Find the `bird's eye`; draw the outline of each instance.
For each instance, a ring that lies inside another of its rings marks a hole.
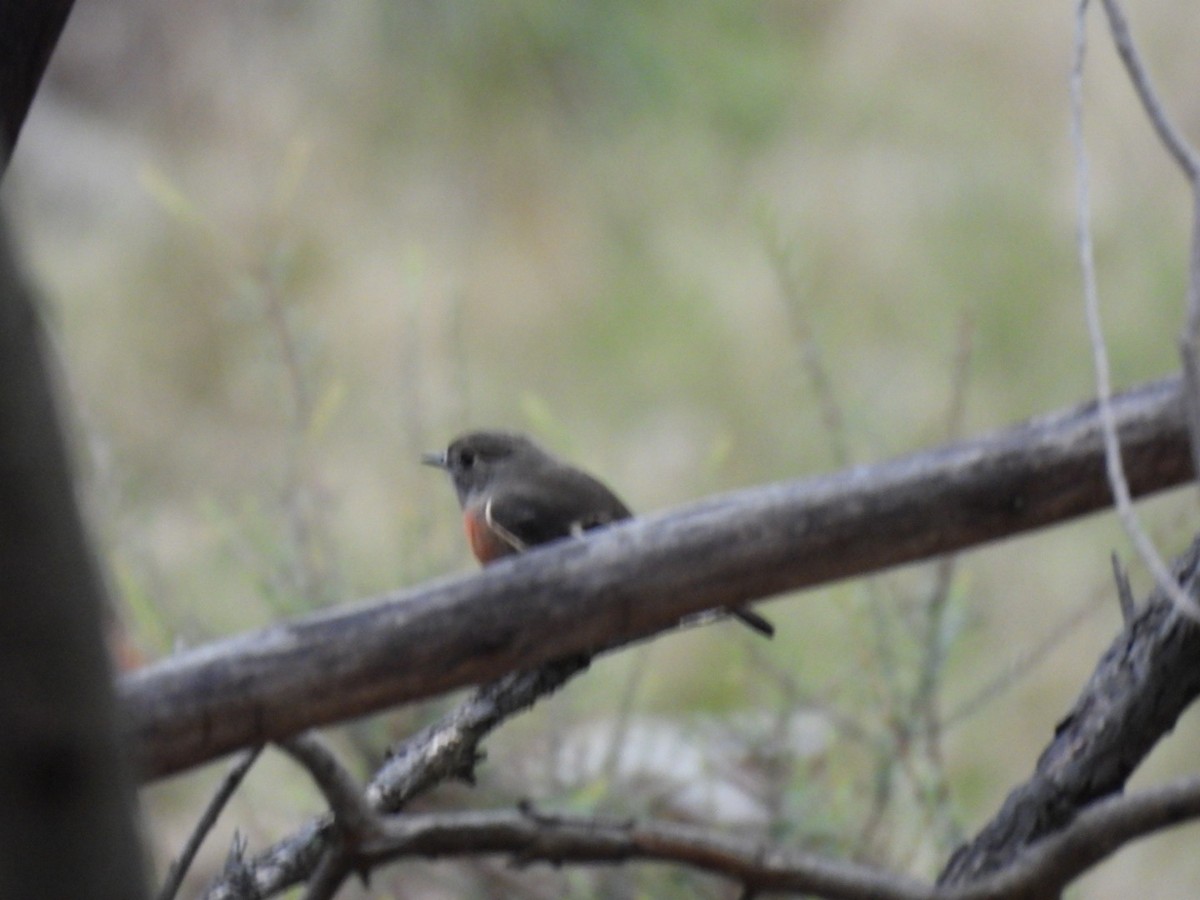
[[[460,454],[459,459],[461,467],[465,469],[470,469],[474,465],[476,458],[474,452],[470,450],[463,450]]]

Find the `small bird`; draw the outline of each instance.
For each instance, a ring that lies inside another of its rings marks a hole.
[[[421,462],[447,471],[453,483],[464,515],[465,530],[474,556],[483,564],[557,539],[580,535],[585,531],[632,517],[630,510],[607,486],[586,472],[565,463],[522,434],[497,431],[475,431],[456,438],[445,451],[423,454]],[[774,635],[774,627],[768,620],[746,609],[731,609],[727,612],[766,637]]]

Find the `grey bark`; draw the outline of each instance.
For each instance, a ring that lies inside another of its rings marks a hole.
[[[145,778],[159,777],[255,745],[568,656],[621,644],[672,627],[681,617],[946,553],[1084,514],[1110,505],[1096,411],[1091,403],[982,438],[828,476],[736,492],[606,529],[584,539],[559,542],[496,564],[481,573],[458,577],[294,620],[178,655],[126,677],[120,690]],[[1118,397],[1114,402],[1132,490],[1137,495],[1179,484],[1193,475],[1177,378],[1148,385]]]
[[[948,886],[966,884],[1011,865],[1025,847],[1065,827],[1085,806],[1122,790],[1128,778],[1200,692],[1200,627],[1176,614],[1169,600],[1158,589],[1108,648],[1085,687],[1041,755],[1029,780],[1011,792],[999,812],[974,839],[953,854],[938,882]],[[1188,596],[1200,595],[1200,537],[1176,563],[1175,572]]]

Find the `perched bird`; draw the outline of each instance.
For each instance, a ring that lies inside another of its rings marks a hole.
[[[577,536],[590,529],[632,517],[630,510],[607,486],[589,474],[558,459],[522,434],[496,431],[476,431],[457,437],[445,451],[423,454],[422,463],[444,469],[451,476],[464,516],[465,529],[473,553],[482,564],[564,537]],[[768,620],[746,609],[731,609],[727,612],[766,637],[772,636],[775,628]]]

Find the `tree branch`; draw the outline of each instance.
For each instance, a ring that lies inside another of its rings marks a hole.
[[[356,868],[357,848],[366,841],[382,833],[381,821],[364,798],[356,781],[330,748],[313,731],[286,740],[280,746],[307,770],[328,802],[332,816],[332,826],[338,839],[337,845],[328,842],[328,831],[323,834],[324,851],[319,857],[305,895],[305,900],[323,900],[334,897],[344,881]]]
[[[368,800],[379,809],[396,811],[418,794],[443,781],[457,778],[473,784],[475,766],[479,758],[478,747],[484,737],[502,722],[556,690],[572,677],[588,667],[586,658],[574,657],[530,671],[514,673],[480,688],[466,701],[444,718],[395,748],[368,788]]]
[[[476,690],[470,697],[436,723],[430,725],[395,748],[366,791],[366,801],[373,810],[396,813],[414,797],[440,782],[452,779],[472,780],[481,741],[499,724],[555,690],[587,667],[587,660],[574,658],[547,665],[534,671],[511,674]],[[333,818],[325,816],[310,821],[253,860],[238,859],[205,893],[206,900],[235,900],[243,884],[252,883],[257,894],[268,896],[311,878],[332,844]]]
[[[1037,896],[1058,897],[1066,886],[1126,844],[1151,833],[1200,817],[1200,778],[1193,777],[1126,796],[1114,796],[1085,807],[1065,829],[1021,852],[1009,866],[993,876],[967,886],[962,892],[971,897],[1018,897]]]
[[[346,840],[352,843],[359,842],[374,834],[379,828],[378,818],[364,799],[358,784],[329,747],[314,733],[304,733],[282,742],[279,746],[308,772],[328,803],[338,829]]]
[[[935,886],[862,864],[831,859],[709,829],[659,821],[641,822],[572,815],[548,815],[528,809],[403,815],[381,819],[378,835],[354,848],[354,865],[370,870],[404,858],[475,857],[500,854],[510,856],[515,864],[616,864],[634,861],[668,862],[725,877],[744,886],[748,892],[810,894],[834,900],[975,900],[1057,896],[1069,883],[1129,841],[1200,816],[1200,779],[1193,778],[1130,796],[1108,799],[1081,812],[1068,828],[1021,853],[1000,873],[960,887]]]
[[[855,467],[829,476],[739,491],[605,529],[585,539],[564,541],[494,564],[484,571],[325,611],[186,652],[124,677],[120,686],[133,742],[145,778],[159,777],[205,762],[236,749],[285,738],[307,728],[343,720],[575,654],[585,654],[669,629],[684,616],[942,554],[1091,512],[1110,504],[1096,408],[1087,404],[979,439],[942,447],[879,465]],[[1144,386],[1113,399],[1113,411],[1134,494],[1143,494],[1187,481],[1192,472],[1177,378]]]
[[[938,882],[945,885],[963,885],[1008,867],[1025,848],[1065,827],[1085,806],[1122,790],[1127,778],[1200,693],[1200,629],[1190,619],[1176,615],[1172,603],[1158,586],[1151,597],[1105,653],[1070,711],[1057,727],[1053,739],[1040,756],[1031,779],[1013,790],[993,820],[969,843],[953,854]],[[1200,590],[1200,537],[1175,565],[1175,577],[1193,599]]]

